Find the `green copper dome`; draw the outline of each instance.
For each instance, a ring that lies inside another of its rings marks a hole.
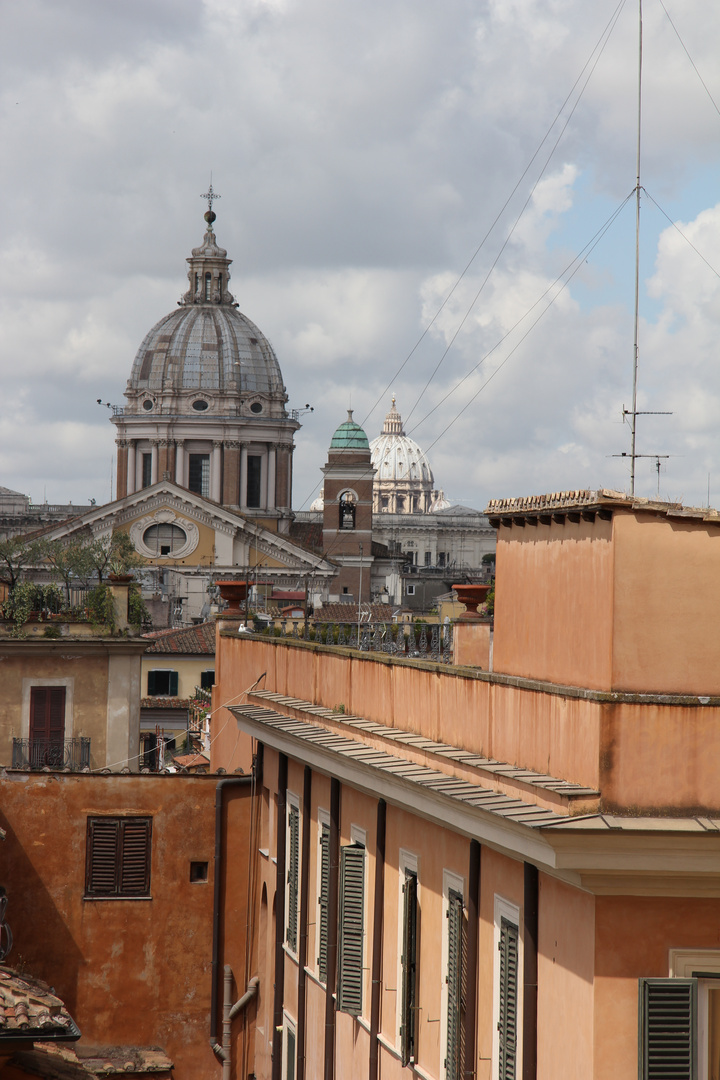
[[[348,410],[348,419],[338,427],[331,439],[330,450],[369,450],[369,441],[365,432],[352,418],[352,410]]]

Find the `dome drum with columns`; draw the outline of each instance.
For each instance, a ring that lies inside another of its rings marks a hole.
[[[442,499],[442,492],[434,490],[434,479],[430,464],[425,454],[416,442],[405,434],[400,414],[393,395],[391,408],[386,417],[381,434],[370,443],[372,463],[376,471],[373,498],[373,509],[375,513],[429,513],[437,508],[438,501]]]
[[[165,478],[225,506],[237,508],[283,532],[290,526],[293,436],[300,425],[286,413],[287,395],[277,357],[264,334],[240,311],[228,287],[230,278],[227,251],[218,245],[213,229],[214,213],[210,208],[205,215],[207,226],[202,245],[194,249],[188,261],[190,286],[174,311],[159,321],[147,334],[138,351],[125,392],[127,406],[113,418],[117,428],[118,464],[117,491],[120,498]]]

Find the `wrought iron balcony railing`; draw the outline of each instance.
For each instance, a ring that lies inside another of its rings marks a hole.
[[[13,738],[12,768],[23,770],[41,770],[47,768],[55,770],[68,769],[72,771],[81,771],[90,765],[90,738],[79,737],[65,740],[29,739]]]

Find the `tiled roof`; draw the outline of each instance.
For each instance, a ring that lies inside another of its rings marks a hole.
[[[50,1080],[93,1080],[97,1077],[122,1074],[127,1077],[142,1075],[151,1075],[158,1079],[172,1076],[173,1063],[160,1048],[127,1046],[97,1047],[81,1043],[71,1047],[66,1044],[34,1046],[32,1050],[24,1050],[12,1056],[12,1064],[24,1072]]]
[[[190,655],[215,655],[215,621],[186,628],[167,630],[144,636],[153,638],[153,642],[146,651],[149,654],[160,653]]]
[[[325,605],[321,608],[315,610],[314,617],[316,623],[333,623],[356,624],[358,620],[358,603],[335,603]],[[362,603],[362,622],[367,622],[367,614],[369,609],[371,622],[390,622],[397,609],[391,605],[381,604],[370,604]]]
[[[210,758],[200,753],[190,754],[180,755],[173,758],[173,762],[177,765],[183,768],[206,767],[210,765]]]
[[[718,510],[706,507],[686,507],[681,503],[633,497],[612,489],[578,489],[524,497],[490,500],[484,512],[491,517],[537,514],[577,510],[600,509],[627,509],[637,511],[649,511],[665,514],[669,517],[686,517],[717,521],[719,517]]]
[[[80,1038],[80,1032],[60,999],[47,984],[16,972],[12,968],[0,966],[0,1043],[21,1039],[36,1041],[48,1039],[74,1040]]]

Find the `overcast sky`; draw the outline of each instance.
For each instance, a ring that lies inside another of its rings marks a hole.
[[[296,437],[294,506],[308,505],[316,491],[332,433],[351,404],[371,439],[379,432],[393,391],[409,432],[428,453],[437,483],[450,499],[483,508],[489,498],[598,486],[629,489],[629,433],[620,413],[631,402],[635,209],[632,197],[597,244],[598,233],[633,191],[636,171],[637,0],[287,0],[0,0],[0,319],[0,484],[50,502],[108,501],[114,477],[114,430],[97,398],[120,405],[135,353],[147,330],[173,308],[186,286],[186,258],[201,241],[209,174],[218,193],[216,235],[234,261],[230,289],[276,349],[293,407],[314,406]],[[660,496],[698,505],[720,503],[720,164],[720,5],[703,0],[644,0],[643,125],[639,408],[674,414],[638,418],[638,451],[661,455]],[[637,494],[657,493],[656,461],[643,457],[637,464]],[[582,252],[575,274],[560,292],[553,284]]]

